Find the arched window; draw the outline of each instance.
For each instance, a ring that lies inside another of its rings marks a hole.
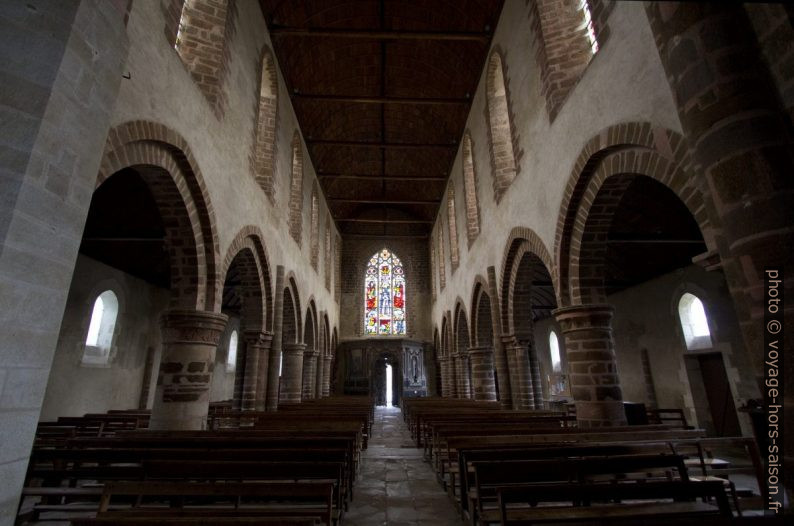
[[[233,330],[230,336],[228,346],[226,365],[227,372],[231,372],[235,371],[236,367],[237,356],[238,346],[238,334],[237,330]]]
[[[445,270],[446,266],[445,259],[444,243],[443,228],[443,222],[439,221],[440,224],[438,232],[439,275],[439,287],[440,291],[444,290],[446,283],[446,274]]]
[[[302,153],[300,137],[297,131],[294,134],[291,146],[292,152],[292,158],[288,216],[290,233],[298,245],[301,246],[302,220],[302,213],[303,209],[302,202],[303,192],[302,194],[303,172]]]
[[[553,372],[558,373],[562,372],[562,368],[559,345],[558,338],[555,332],[551,330],[549,337],[549,344],[552,367]]]
[[[450,254],[451,266],[453,273],[459,263],[459,251],[456,220],[454,186],[450,185],[447,201],[447,208],[450,246]]]
[[[486,81],[486,91],[490,138],[491,142],[491,157],[492,165],[494,196],[497,203],[515,178],[517,169],[513,143],[513,132],[510,118],[509,105],[501,55],[496,52],[491,55],[488,66]]]
[[[217,112],[222,99],[221,81],[227,66],[228,57],[225,49],[227,32],[228,0],[185,0],[182,4],[176,34],[171,33],[174,37],[174,47],[199,88]]]
[[[97,297],[93,305],[82,361],[87,364],[105,364],[109,361],[113,340],[114,332],[118,314],[119,306],[117,297],[112,290],[106,290]]]
[[[463,137],[462,153],[463,159],[463,169],[464,191],[466,210],[466,220],[467,234],[469,245],[477,237],[480,231],[478,198],[477,191],[477,179],[473,160],[471,138],[468,132]]]
[[[318,270],[319,248],[319,201],[316,184],[312,187],[310,211],[310,261],[312,266],[316,271]]]
[[[256,119],[254,149],[252,158],[256,182],[270,199],[274,200],[274,185],[275,133],[277,109],[277,79],[275,62],[271,51],[265,46],[261,67],[261,76],[259,94],[258,111]]]
[[[406,310],[405,299],[406,287],[403,266],[399,258],[385,248],[370,258],[365,272],[364,321],[364,334],[393,335],[406,335]]]
[[[324,270],[325,286],[327,291],[331,292],[331,263],[332,259],[331,234],[331,217],[327,214],[325,224],[325,235],[324,258]]]
[[[679,316],[687,347],[690,350],[695,350],[709,348],[712,346],[710,331],[703,303],[698,297],[690,293],[684,293],[681,298],[678,306]]]

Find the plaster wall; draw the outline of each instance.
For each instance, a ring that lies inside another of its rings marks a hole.
[[[642,348],[648,351],[649,362],[659,408],[681,408],[687,410],[687,418],[690,423],[706,428],[712,424],[697,413],[694,408],[708,403],[698,398],[699,386],[690,384],[690,378],[686,371],[684,357],[706,352],[721,352],[736,408],[759,395],[739,330],[737,317],[732,305],[723,274],[718,271],[708,272],[694,264],[607,297],[608,301],[615,309],[612,327],[619,373],[625,400],[650,404],[641,358]],[[678,311],[678,302],[686,291],[695,295],[704,303],[712,339],[712,347],[698,351],[687,351]],[[557,332],[564,361],[564,341],[555,320],[548,318],[535,324],[535,340],[543,372],[545,397],[548,398],[548,387],[544,379],[551,369],[548,335],[552,329]],[[752,435],[751,425],[746,413],[739,412],[739,422],[745,435]]]
[[[147,351],[151,347],[156,351],[154,364],[159,364],[160,332],[157,321],[158,315],[168,306],[168,291],[150,284],[85,256],[80,255],[77,260],[49,380],[41,414],[42,421],[53,420],[60,416],[81,416],[86,413],[100,413],[108,410],[137,408],[143,384]],[[93,306],[97,296],[106,290],[113,290],[119,301],[119,311],[114,332],[111,357],[107,366],[90,366],[81,363]],[[147,407],[151,407],[154,393],[153,387],[149,393]],[[148,381],[156,381],[156,367]]]
[[[494,265],[501,283],[504,248],[511,229],[518,226],[529,227],[539,235],[550,254],[554,254],[554,237],[563,193],[578,156],[587,141],[604,129],[617,123],[642,121],[680,132],[680,124],[642,3],[617,1],[609,19],[611,34],[608,40],[593,58],[554,121],[550,123],[541,89],[540,70],[534,58],[535,49],[527,1],[506,0],[491,48],[501,51],[514,129],[517,136],[518,174],[497,205],[494,198],[489,147],[485,71],[481,77],[467,123],[472,139],[480,214],[480,235],[469,245],[467,241],[461,151],[457,153],[450,179],[456,190],[456,217],[460,264],[453,273],[450,260],[449,235],[445,203],[441,208],[434,227],[435,240],[443,231],[446,279],[445,290],[439,290],[438,261],[433,276],[437,298],[432,309],[433,323],[440,327],[443,313],[453,308],[457,295],[463,298],[467,312],[471,311],[471,294],[476,274],[486,275],[487,266]]]

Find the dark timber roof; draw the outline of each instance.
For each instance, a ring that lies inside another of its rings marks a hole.
[[[497,0],[260,0],[273,45],[308,148],[333,217],[344,235],[426,235],[432,228],[478,83],[503,2]]]

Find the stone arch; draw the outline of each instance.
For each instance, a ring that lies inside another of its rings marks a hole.
[[[707,247],[711,250],[716,249],[713,228],[708,219],[702,196],[697,187],[697,179],[692,175],[690,158],[682,136],[678,133],[646,122],[628,122],[607,127],[588,141],[578,156],[568,180],[562,199],[556,228],[554,249],[556,265],[552,276],[555,283],[558,306],[572,306],[571,275],[579,272],[577,264],[571,256],[575,235],[580,238],[584,223],[577,225],[576,221],[582,206],[589,210],[598,189],[609,176],[624,173],[648,175],[672,189],[688,207],[700,227]],[[591,188],[590,183],[596,176],[599,181]]]
[[[322,318],[322,328],[324,336],[323,340],[324,344],[324,348],[322,350],[322,356],[331,356],[331,335],[329,319],[326,311]]]
[[[462,299],[459,296],[456,301],[454,319],[454,339],[453,348],[460,353],[467,353],[472,340],[468,322],[468,318],[464,304]]]
[[[476,169],[473,156],[473,149],[470,131],[467,129],[464,134],[461,148],[462,154],[462,164],[466,217],[466,223],[468,244],[470,246],[480,233],[480,215],[478,193],[477,187],[478,181]]]
[[[284,343],[298,343],[302,341],[301,309],[298,291],[293,273],[290,271],[286,277],[286,285],[283,291],[284,296],[283,301],[283,310],[282,339]]]
[[[301,246],[302,232],[303,190],[303,155],[301,139],[298,131],[296,130],[293,135],[291,146],[291,174],[289,191],[288,212],[288,219],[290,234],[299,246]]]
[[[443,357],[447,357],[451,354],[449,351],[449,340],[448,336],[449,326],[448,319],[445,313],[442,317],[441,329],[440,342],[440,350],[439,355]]]
[[[554,276],[554,267],[551,256],[540,237],[531,229],[526,227],[514,227],[508,238],[503,259],[501,291],[502,333],[506,335],[515,334],[514,311],[514,296],[516,280],[520,265],[525,256],[529,254],[543,264],[550,274]]]
[[[257,94],[254,112],[255,117],[253,149],[250,159],[252,171],[257,183],[273,204],[275,197],[274,187],[277,152],[276,129],[278,110],[278,78],[276,65],[272,50],[267,46],[263,46],[259,67],[260,75],[259,89]]]
[[[471,313],[469,319],[471,320],[472,346],[479,346],[492,345],[493,341],[493,330],[491,314],[491,306],[487,282],[483,276],[479,275],[475,276],[471,301]]]
[[[492,52],[488,61],[486,72],[486,112],[493,180],[494,200],[499,203],[503,195],[517,175],[520,169],[519,162],[521,155],[518,145],[518,138],[514,125],[514,118],[511,108],[509,85],[504,59],[505,53],[496,46]]]
[[[315,349],[318,342],[318,316],[314,298],[310,296],[306,310],[306,314],[304,318],[303,333],[303,343],[306,343],[308,349]]]
[[[166,233],[172,265],[171,303],[173,307],[220,311],[222,285],[219,260],[220,253],[215,216],[203,176],[189,145],[181,135],[161,124],[140,120],[126,122],[110,130],[97,177],[95,189],[116,172],[129,167],[145,167],[138,170],[149,187],[161,213],[167,220]]]
[[[233,261],[239,256],[243,258],[240,262],[244,270],[242,285],[246,296],[242,298],[258,299],[257,317],[258,325],[253,325],[254,319],[245,321],[253,324],[249,327],[253,329],[258,327],[267,331],[273,331],[273,296],[271,280],[270,267],[266,249],[262,241],[263,237],[260,229],[253,225],[247,225],[239,231],[227,250],[222,267],[222,274],[225,280]],[[248,305],[244,310],[248,311]]]
[[[338,344],[338,340],[337,333],[338,335],[337,327],[334,327],[333,330],[332,334],[331,355],[333,357],[335,357],[336,353],[336,349]]]

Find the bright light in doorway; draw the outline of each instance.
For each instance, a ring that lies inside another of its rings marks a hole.
[[[386,406],[388,407],[392,406],[392,366],[387,364],[386,367]]]

